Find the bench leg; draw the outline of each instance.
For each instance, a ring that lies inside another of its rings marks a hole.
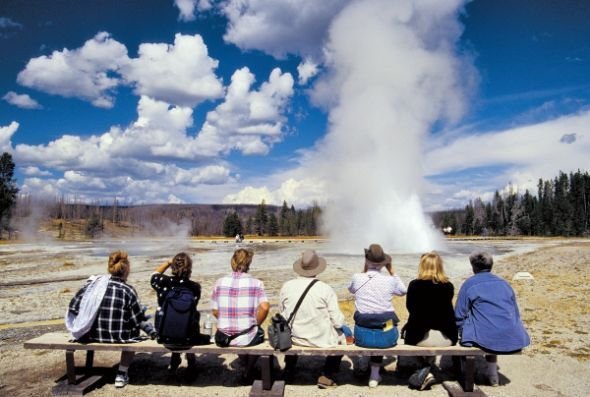
[[[265,355],[259,357],[259,361],[261,368],[262,382],[264,390],[270,390],[272,386],[272,375],[273,357]]]
[[[72,385],[77,383],[75,382],[77,382],[75,370],[75,365],[74,350],[66,350],[66,367],[68,384]]]
[[[86,358],[85,369],[88,374],[93,368],[94,352],[93,350],[88,350],[87,353]]]
[[[453,361],[455,372],[459,381],[446,381],[441,384],[447,391],[451,397],[485,397],[485,393],[475,386],[474,380],[475,370],[475,356],[468,356],[464,357],[453,357]]]
[[[475,357],[471,356],[466,356],[465,361],[464,375],[463,384],[463,388],[465,392],[473,392],[474,388],[475,363]]]
[[[283,397],[284,393],[285,381],[274,381],[273,383],[272,376],[274,357],[271,355],[261,355],[258,359],[261,369],[261,374],[262,380],[255,380],[250,391],[249,397]]]

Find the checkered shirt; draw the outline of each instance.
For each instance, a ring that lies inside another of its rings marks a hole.
[[[369,270],[365,273],[360,273],[354,274],[348,289],[355,297],[355,302],[356,310],[361,313],[380,313],[394,311],[392,300],[393,295],[402,296],[406,294],[407,290],[406,286],[397,274],[393,276],[384,274],[376,270]]]
[[[141,309],[135,290],[121,279],[117,277],[111,277],[94,323],[90,332],[81,339],[83,341],[90,341],[110,343],[123,343],[132,341],[133,338],[139,336],[139,325],[141,321],[145,321],[145,316]],[[80,305],[84,292],[89,284],[88,282],[74,297],[71,301],[69,307],[71,313],[78,314]]]
[[[256,324],[256,312],[259,305],[264,302],[268,302],[263,282],[246,273],[232,272],[232,274],[218,279],[214,287],[210,302],[212,310],[218,310],[217,327],[219,330],[229,335],[233,335],[245,330]],[[249,344],[256,335],[257,329],[255,326],[249,333],[240,336],[231,341],[231,346],[244,346]]]

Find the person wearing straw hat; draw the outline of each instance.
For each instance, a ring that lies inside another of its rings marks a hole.
[[[402,296],[406,294],[407,290],[405,285],[398,275],[393,272],[391,256],[386,254],[380,245],[372,244],[365,250],[365,260],[364,273],[355,273],[348,288],[355,298],[355,311],[354,315],[355,325],[354,332],[356,345],[371,348],[388,348],[396,345],[399,334],[397,328],[398,318],[394,310],[392,303],[393,296]],[[371,356],[371,371],[369,379],[369,387],[374,388],[381,382],[380,369],[383,360],[383,356]],[[389,274],[385,274],[381,271],[384,267]]]
[[[279,301],[279,310],[285,319],[290,317],[302,295],[312,282],[314,283],[307,291],[291,323],[292,341],[294,345],[317,347],[333,347],[339,344],[345,319],[339,307],[336,293],[329,285],[315,278],[327,268],[327,261],[312,250],[306,250],[293,264],[293,270],[299,277],[288,281],[281,287]],[[333,378],[339,368],[342,356],[327,356],[322,374],[318,379],[318,388],[331,388],[337,386]],[[288,354],[285,358],[285,378],[289,379],[294,376],[297,356]]]

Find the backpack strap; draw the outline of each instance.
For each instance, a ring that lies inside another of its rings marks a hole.
[[[294,319],[294,317],[300,306],[304,298],[308,292],[315,283],[319,281],[318,279],[314,279],[314,280],[310,282],[298,301],[293,311],[290,315],[289,320],[288,318],[287,322],[291,327],[291,324]]]

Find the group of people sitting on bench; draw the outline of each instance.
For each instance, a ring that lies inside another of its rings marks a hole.
[[[445,273],[441,256],[435,252],[424,253],[420,259],[417,277],[406,286],[392,266],[392,258],[377,244],[371,244],[364,252],[364,272],[354,274],[348,288],[355,300],[354,333],[347,327],[334,289],[316,277],[327,268],[327,261],[312,250],[306,250],[292,265],[298,277],[283,284],[279,296],[278,311],[287,319],[296,310],[290,324],[293,345],[323,348],[349,343],[368,348],[391,348],[399,342],[398,319],[392,303],[392,297],[405,295],[409,317],[401,332],[405,344],[427,347],[453,346],[459,341],[461,345],[479,347],[487,353],[487,379],[490,385],[498,385],[497,355],[514,353],[529,345],[530,340],[521,320],[513,289],[505,280],[491,273],[493,257],[485,252],[474,253],[469,258],[474,275],[463,283],[453,309],[454,288]],[[82,342],[126,343],[140,340],[140,329],[165,345],[187,346],[210,343],[210,336],[201,334],[197,305],[201,297],[201,285],[191,279],[192,261],[189,255],[181,253],[157,267],[150,280],[152,287],[157,293],[156,329],[151,325],[134,289],[126,282],[130,272],[128,253],[117,251],[108,256],[108,275],[91,277],[70,302],[65,324],[75,339]],[[251,249],[241,248],[235,250],[231,259],[231,273],[215,281],[210,301],[211,311],[217,321],[217,332],[225,337],[230,346],[253,346],[264,342],[265,334],[261,326],[269,314],[270,306],[262,281],[249,274],[254,253]],[[420,390],[428,388],[437,381],[432,372],[435,357],[421,357],[421,367],[411,375],[408,382],[410,387]],[[316,381],[319,388],[335,388],[342,355],[326,356],[322,372]],[[134,353],[123,351],[115,380],[115,387],[124,387],[129,381],[127,372]],[[368,386],[375,389],[381,381],[382,356],[371,356]],[[189,335],[182,335],[183,327],[175,323],[170,333],[163,323],[176,320],[179,312],[189,317]],[[288,381],[296,374],[297,355],[285,355],[284,379]],[[243,379],[251,379],[256,356],[238,355],[244,369]],[[186,353],[187,373],[197,372],[195,354]],[[180,353],[173,351],[169,369],[175,372],[181,363]],[[174,343],[174,331],[185,340]],[[165,274],[169,267],[172,275]]]

